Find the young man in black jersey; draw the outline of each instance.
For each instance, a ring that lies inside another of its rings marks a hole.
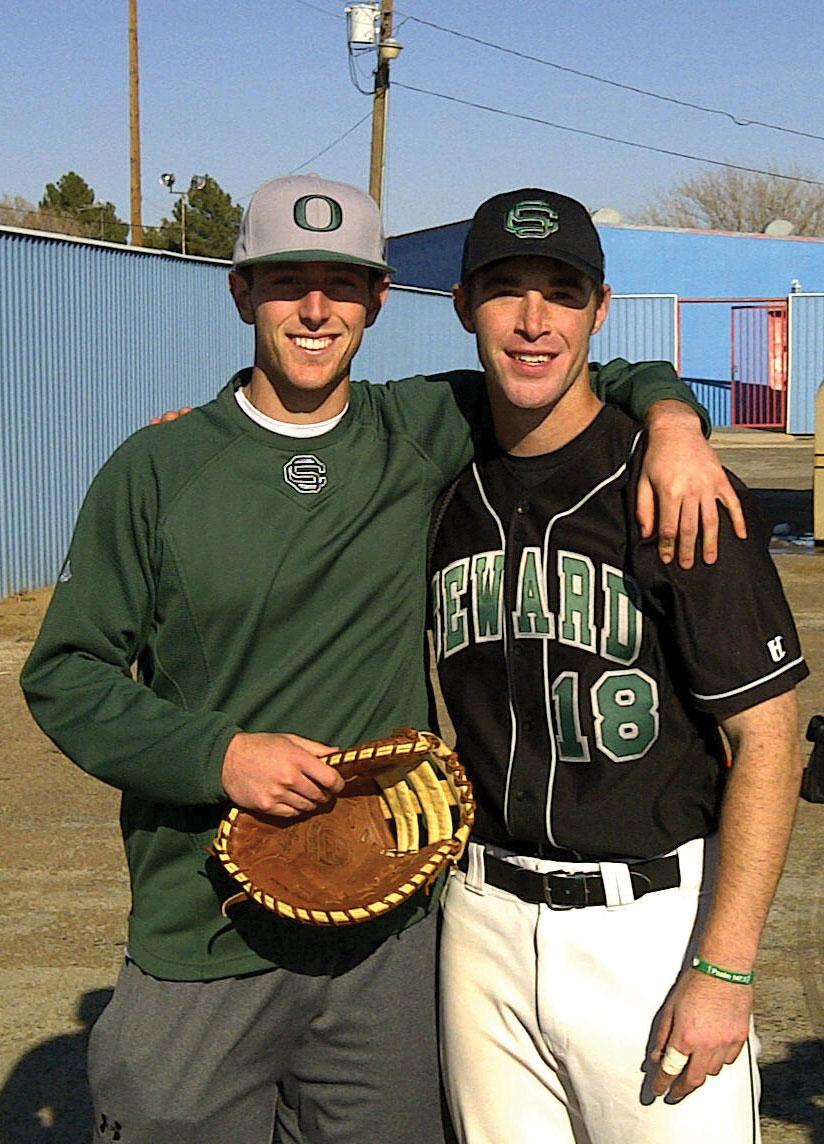
[[[718,567],[663,565],[634,513],[646,442],[637,425],[594,395],[589,378],[589,340],[606,320],[610,299],[599,238],[582,204],[553,192],[530,188],[496,196],[478,209],[467,237],[455,305],[465,329],[477,335],[497,444],[459,479],[446,504],[434,545],[431,588],[440,679],[462,759],[474,781],[479,809],[473,839],[446,892],[441,962],[444,1072],[453,1119],[462,1142],[537,1144],[741,1144],[758,1140],[758,1081],[751,1024],[753,968],[760,936],[786,854],[801,770],[793,687],[807,674],[794,626],[748,494],[739,486],[751,537],[742,543],[722,519]],[[726,770],[719,723],[732,746],[733,768]]]

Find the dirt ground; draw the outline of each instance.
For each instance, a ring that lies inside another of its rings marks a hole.
[[[16,681],[44,611],[49,592],[37,591],[0,601],[0,798],[3,826],[0,836],[0,970],[3,986],[0,1002],[0,1144],[76,1144],[89,1138],[90,1119],[84,1057],[88,1028],[109,997],[122,957],[128,893],[117,824],[118,795],[70,765],[36,728],[26,712]],[[801,803],[788,866],[770,919],[760,956],[756,1003],[762,1050],[764,1144],[824,1144],[824,807]],[[795,612],[812,676],[799,687],[801,737],[811,714],[824,710],[820,684],[824,670],[824,550],[800,549],[787,542],[775,556],[782,580]],[[779,450],[721,440],[723,456],[754,486],[760,484],[767,513],[778,523],[794,513],[802,526],[808,520],[812,448],[786,450],[782,461],[774,456]]]

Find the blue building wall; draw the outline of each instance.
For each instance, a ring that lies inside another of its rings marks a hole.
[[[731,316],[729,303],[687,303],[682,304],[680,308],[681,338],[681,351],[680,369],[684,376],[709,378],[729,383],[731,376]]]
[[[690,386],[697,398],[705,407],[709,414],[711,422],[714,427],[723,427],[728,426],[732,423],[731,408],[731,382],[702,378],[698,378],[682,375],[683,380]]]
[[[786,298],[794,280],[800,283],[804,291],[824,291],[824,239],[772,238],[760,235],[745,235],[605,226],[600,231],[606,254],[609,282],[621,293],[639,291],[672,291],[682,298]],[[730,310],[728,305],[693,304],[681,306],[681,372],[686,376],[728,381],[730,377]]]
[[[696,297],[785,297],[790,291],[792,280],[798,280],[805,291],[824,290],[824,238],[772,238],[761,235],[745,235],[683,230],[616,226],[599,228],[607,262],[608,279],[619,292],[673,292],[683,298]]]
[[[599,231],[606,258],[607,278],[615,291],[622,294],[676,294],[682,297],[785,297],[790,291],[792,280],[799,280],[804,291],[824,291],[824,238],[772,238],[765,236],[627,226],[599,226]],[[468,225],[467,221],[389,238],[387,259],[396,270],[396,283],[449,291],[459,276],[461,249]]]
[[[611,301],[608,320],[591,342],[591,359],[603,362],[619,356],[632,361],[643,360],[666,360],[677,366],[678,357],[677,320],[677,299],[672,295],[614,295]]]
[[[398,284],[448,292],[459,279],[462,247],[469,225],[469,220],[434,228],[388,237],[386,251],[387,262],[394,268],[393,280]]]
[[[352,376],[380,382],[421,373],[431,373],[457,368],[478,369],[474,338],[464,331],[453,311],[451,297],[442,293],[428,293],[407,289],[393,289],[375,325],[367,331],[362,345],[353,362]]]
[[[253,332],[239,320],[227,288],[227,263],[0,227],[0,595],[55,582],[80,504],[94,474],[121,441],[164,410],[209,401],[237,369],[252,363]],[[353,374],[380,381],[422,371],[477,366],[473,339],[460,328],[447,296],[395,289],[353,365]]]

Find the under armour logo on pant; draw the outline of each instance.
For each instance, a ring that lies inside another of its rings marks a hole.
[[[109,1121],[105,1114],[101,1114],[100,1123],[98,1127],[98,1132],[100,1136],[109,1136],[112,1141],[121,1141],[122,1137],[121,1134],[122,1126],[120,1122],[116,1120]]]

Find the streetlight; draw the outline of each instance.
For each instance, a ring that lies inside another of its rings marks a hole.
[[[189,203],[189,196],[193,191],[202,189],[206,183],[206,176],[191,176],[188,191],[177,191],[173,190],[177,175],[171,172],[165,172],[159,176],[159,182],[168,189],[170,193],[181,196],[181,253],[186,255],[186,214]]]
[[[104,235],[104,219],[105,207],[103,204],[96,203],[84,206],[77,207],[78,211],[82,211],[97,210],[99,213],[98,217],[99,229],[99,237],[102,242]]]
[[[371,150],[370,155],[370,193],[380,207],[382,203],[387,120],[388,112],[389,64],[399,56],[403,46],[392,36],[393,0],[380,0],[380,2],[349,5],[345,10],[347,17],[347,32],[350,60],[364,50],[376,50],[378,61],[374,76]],[[352,73],[353,82],[358,86],[353,68]]]

